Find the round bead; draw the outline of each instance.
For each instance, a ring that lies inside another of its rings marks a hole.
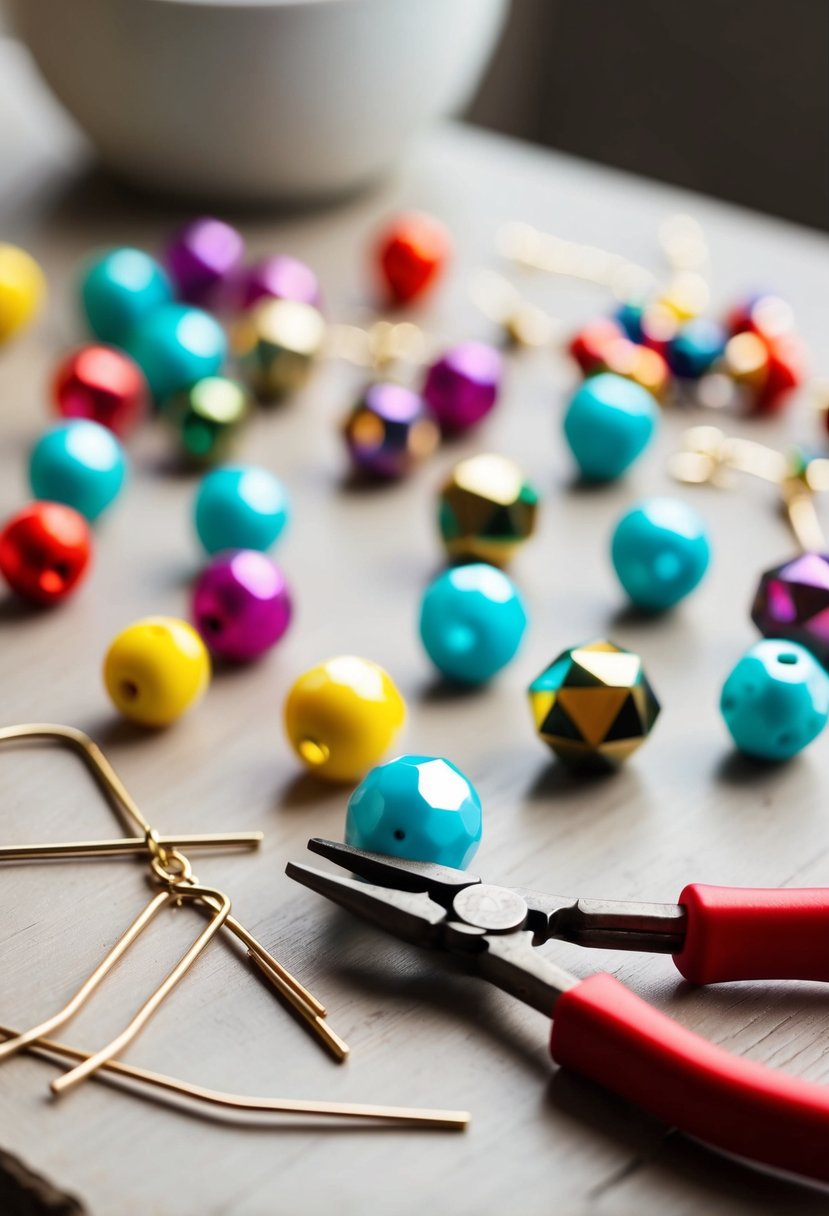
[[[178,231],[166,249],[164,262],[180,298],[190,303],[210,307],[221,306],[228,298],[240,272],[244,255],[244,241],[237,229],[217,218],[201,217],[191,221]]]
[[[675,375],[684,379],[699,379],[721,356],[725,348],[727,335],[718,323],[708,318],[698,317],[683,325],[668,346],[667,351],[668,364]]]
[[[206,552],[212,554],[228,549],[243,549],[268,550],[281,534],[289,518],[288,500],[281,482],[266,469],[251,465],[230,465],[213,470],[202,478],[196,494],[194,513],[196,532]]]
[[[57,412],[65,418],[89,420],[106,427],[120,437],[126,437],[148,412],[150,399],[147,383],[138,365],[121,351],[104,345],[91,344],[82,347],[66,356],[57,367],[53,382],[53,395]]]
[[[621,517],[613,533],[611,548],[612,561],[619,581],[632,602],[642,610],[658,612],[672,607],[688,595],[702,580],[710,562],[710,545],[704,521],[698,512],[680,500],[668,498],[652,498],[639,503]]]
[[[790,393],[806,380],[809,372],[809,360],[805,345],[796,334],[785,334],[767,344],[768,355],[767,374],[754,403],[754,412],[758,414],[770,414],[778,412],[786,401]]]
[[[311,771],[327,779],[346,782],[359,780],[388,750],[402,726],[405,718],[405,702],[389,676],[378,664],[353,656],[340,656],[314,667],[299,677],[289,691],[284,710],[286,732],[293,749]]]
[[[829,717],[829,676],[806,649],[791,641],[778,639],[765,639],[754,646],[739,660],[723,686],[720,703],[722,714],[737,747],[746,754],[769,761],[785,761],[805,748],[823,729]]]
[[[230,452],[249,413],[248,395],[244,387],[235,381],[219,376],[210,376],[197,381],[192,387],[165,400],[162,404],[162,414],[176,433],[182,453],[195,463],[211,463],[225,458]]]
[[[459,462],[441,491],[438,518],[440,532],[449,557],[459,560],[485,561],[497,566],[505,565],[534,531],[539,497],[513,461],[499,455],[482,454]]]
[[[322,351],[326,333],[325,319],[316,308],[306,303],[285,299],[264,299],[242,315],[233,328],[233,346],[243,374],[255,394],[263,401],[276,400],[300,389],[306,383],[316,359]]]
[[[422,600],[419,625],[421,639],[428,655],[439,671],[450,679],[469,684],[480,684],[490,679],[511,661],[520,646],[527,624],[527,614],[521,597],[511,580],[501,571],[488,564],[474,563],[445,571],[430,584]]]
[[[729,312],[726,323],[730,333],[752,332],[767,341],[773,341],[794,330],[794,314],[788,302],[772,293],[757,292],[739,303]]]
[[[45,605],[55,603],[70,594],[83,577],[91,561],[92,540],[89,528],[83,516],[69,506],[51,502],[36,502],[25,507],[7,522],[0,533],[0,571],[11,589],[28,601]]]
[[[157,727],[169,725],[194,705],[207,690],[211,672],[209,655],[198,633],[186,622],[173,617],[158,616],[140,619],[115,636],[105,656],[103,672],[106,689],[116,708],[125,716],[142,725]]]
[[[208,313],[188,305],[173,303],[159,308],[135,326],[128,342],[128,351],[142,369],[154,396],[158,401],[189,388],[199,380],[218,373],[227,353],[227,342],[221,325]]]
[[[616,320],[605,317],[598,317],[584,325],[573,337],[568,346],[569,353],[578,364],[583,373],[587,375],[606,368],[609,350],[624,340],[625,334],[623,327]]]
[[[72,507],[92,522],[119,496],[126,476],[126,462],[121,444],[111,431],[95,422],[84,420],[77,420],[56,425],[43,434],[34,446],[30,457],[29,474],[32,491],[36,498],[63,503]]]
[[[823,665],[829,665],[829,554],[804,553],[764,572],[761,577],[753,603],[751,617],[760,632],[767,637],[794,641],[811,651]]]
[[[319,309],[321,304],[321,293],[317,276],[311,268],[301,261],[288,255],[272,255],[257,262],[244,272],[241,290],[241,307],[248,309],[262,300],[277,299],[299,302]]]
[[[473,785],[455,765],[443,758],[415,755],[404,755],[371,770],[349,798],[344,841],[353,847],[392,856],[464,869],[468,866],[478,848],[482,834],[482,809],[480,799]]]
[[[213,656],[233,661],[249,661],[258,657],[276,644],[287,630],[292,614],[292,605],[284,575],[266,555],[256,550],[236,550],[217,555],[199,577],[194,588],[192,602],[192,620]]]
[[[604,481],[615,479],[627,470],[649,444],[657,428],[659,409],[653,395],[636,383],[612,373],[603,373],[590,378],[578,389],[569,402],[563,422],[564,434],[582,475],[589,480]]]
[[[451,252],[451,239],[447,230],[436,218],[423,213],[409,212],[398,215],[381,235],[377,245],[376,255],[385,291],[392,303],[400,305],[416,300],[435,284],[442,273]]]
[[[99,340],[121,346],[125,344],[135,327],[173,299],[173,290],[167,275],[155,259],[137,248],[121,247],[99,254],[88,260],[82,270],[79,286],[81,307],[90,330]]]
[[[503,362],[500,353],[491,345],[469,340],[452,347],[427,370],[423,390],[423,397],[444,430],[455,433],[463,431],[477,424],[493,408],[499,392]]]
[[[665,358],[658,351],[642,345],[638,345],[626,339],[621,339],[608,347],[605,356],[605,365],[604,370],[625,377],[649,391],[658,399],[664,397],[670,385],[671,373]]]
[[[4,342],[30,324],[42,306],[46,292],[46,282],[40,266],[25,250],[10,244],[0,243],[0,343]]]
[[[368,388],[348,415],[343,428],[347,449],[356,468],[373,476],[385,478],[398,478],[410,472],[415,464],[429,456],[438,446],[440,435],[437,425],[421,396],[396,383],[375,383]]]

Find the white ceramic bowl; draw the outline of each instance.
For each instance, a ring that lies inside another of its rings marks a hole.
[[[102,159],[116,172],[148,188],[229,200],[296,200],[347,191],[381,172],[394,161],[412,134],[436,117],[457,111],[471,95],[500,31],[509,0],[6,0],[15,32],[25,41],[49,86],[95,143]]]

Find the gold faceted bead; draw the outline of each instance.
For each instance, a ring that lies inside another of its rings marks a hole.
[[[514,462],[500,455],[482,454],[464,460],[457,464],[439,496],[439,527],[444,544],[450,556],[455,559],[484,561],[497,566],[506,565],[514,553],[534,532],[539,496]]]
[[[203,377],[189,389],[164,400],[160,411],[176,433],[183,455],[196,464],[208,464],[225,459],[230,452],[249,413],[249,401],[246,389],[235,381],[219,376]]]
[[[326,323],[321,313],[310,304],[282,299],[267,299],[242,315],[233,328],[232,343],[242,371],[253,392],[262,400],[275,400],[301,388],[307,380],[315,360],[322,350],[326,332]]]
[[[645,675],[640,656],[603,638],[564,651],[530,684],[528,694],[536,731],[564,764],[577,769],[607,769],[621,764],[642,744],[652,729],[660,710],[660,705]]]

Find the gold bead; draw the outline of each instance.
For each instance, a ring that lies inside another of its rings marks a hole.
[[[305,303],[280,299],[262,301],[237,321],[232,334],[233,348],[245,377],[256,395],[263,400],[274,400],[294,392],[304,385],[323,346],[326,332],[325,320],[317,309]]]
[[[450,556],[457,559],[485,561],[497,566],[505,566],[517,549],[533,534],[537,515],[538,495],[514,462],[500,455],[483,454],[460,461],[441,491],[439,505],[439,525],[444,544]]]

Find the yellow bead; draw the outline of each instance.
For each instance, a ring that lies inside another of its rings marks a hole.
[[[31,322],[41,306],[45,296],[46,286],[44,275],[39,265],[26,251],[13,245],[0,243],[0,342],[4,342]]]
[[[117,709],[128,718],[146,726],[164,726],[170,724],[196,703],[208,687],[211,671],[208,653],[198,633],[186,622],[173,617],[157,616],[138,620],[118,634],[111,644],[105,657],[103,675],[107,690]]]
[[[386,671],[371,661],[352,656],[340,656],[314,667],[299,677],[289,692],[284,709],[286,732],[293,748],[310,770],[331,781],[356,781],[381,760],[402,726],[406,712],[405,702]]]

